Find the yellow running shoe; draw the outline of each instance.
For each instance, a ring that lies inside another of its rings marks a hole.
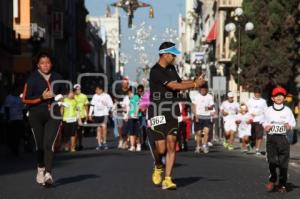
[[[223,145],[225,149],[227,149],[229,145],[227,141],[228,140],[224,140]]]
[[[229,145],[228,147],[228,151],[229,149],[230,151],[235,149],[234,148],[232,145]]]
[[[171,177],[165,177],[164,181],[162,183],[162,189],[163,189],[166,190],[164,189],[173,190],[177,188],[177,187],[175,183],[173,183]]]
[[[161,176],[163,171],[162,168],[159,168],[155,166],[153,172],[152,177],[152,181],[155,185],[159,185],[160,184],[162,180],[162,176]]]

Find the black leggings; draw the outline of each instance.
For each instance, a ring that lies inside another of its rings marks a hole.
[[[37,157],[38,167],[45,167],[46,172],[51,172],[53,159],[54,147],[55,141],[58,135],[60,128],[61,121],[57,119],[52,118],[49,111],[41,110],[32,110],[29,114],[29,122],[31,126],[34,138],[36,145]]]

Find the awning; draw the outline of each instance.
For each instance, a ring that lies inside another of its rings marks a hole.
[[[217,36],[217,22],[215,21],[208,34],[205,41],[208,43],[212,42],[212,41],[216,40]]]
[[[83,52],[87,54],[88,53],[92,52],[92,48],[90,44],[83,33],[79,32],[78,35],[78,43],[81,50],[83,50]]]

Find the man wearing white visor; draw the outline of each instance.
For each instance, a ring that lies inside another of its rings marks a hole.
[[[155,158],[155,167],[152,176],[152,180],[155,185],[162,183],[162,189],[176,189],[176,184],[172,181],[171,176],[172,171],[175,160],[175,150],[178,128],[178,118],[180,115],[180,110],[178,104],[180,100],[179,95],[180,91],[198,87],[204,84],[205,82],[203,75],[194,80],[183,80],[179,77],[173,64],[177,56],[181,53],[172,42],[163,42],[159,48],[159,61],[151,68],[149,84],[150,86],[150,105],[148,109],[149,128],[147,130],[150,142],[153,148],[153,154]],[[162,173],[163,169],[162,158],[166,154],[165,177],[162,182]]]

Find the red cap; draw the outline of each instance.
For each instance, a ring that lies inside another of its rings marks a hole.
[[[122,80],[127,81],[129,81],[129,77],[128,76],[124,76]]]
[[[280,94],[284,95],[285,97],[287,94],[286,88],[285,90],[283,87],[277,86],[279,87],[275,87],[272,91],[272,96],[276,96]]]

